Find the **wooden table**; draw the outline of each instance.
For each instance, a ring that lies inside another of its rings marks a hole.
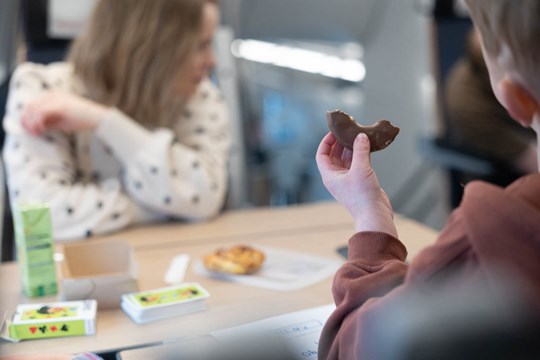
[[[353,221],[346,211],[333,201],[282,208],[258,208],[230,211],[208,222],[191,224],[167,224],[129,229],[120,233],[90,240],[95,241],[125,240],[133,246],[138,268],[140,291],[164,286],[163,277],[173,257],[179,254],[189,254],[193,261],[213,251],[218,247],[241,243],[280,248],[339,259],[336,248],[345,245],[353,232]],[[200,282],[212,295],[206,302],[209,309],[205,311],[158,321],[138,326],[120,310],[98,311],[96,335],[65,338],[28,341],[16,344],[0,343],[0,354],[48,352],[70,352],[93,351],[120,347],[168,338],[209,333],[214,330],[238,325],[276,315],[331,303],[331,277],[309,287],[293,291],[279,291],[215,280],[195,273],[190,266],[184,280]],[[58,298],[27,299],[21,293],[16,262],[0,265],[0,312],[14,309],[18,303],[53,301]],[[408,248],[411,257],[417,254],[419,250],[435,240],[437,232],[423,225],[400,216],[396,216],[396,225],[401,238]]]

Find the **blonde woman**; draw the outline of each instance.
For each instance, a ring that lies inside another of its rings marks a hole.
[[[173,218],[192,221],[206,219],[217,214],[222,207],[227,189],[227,163],[230,144],[229,123],[225,102],[216,87],[210,82],[208,75],[215,63],[211,41],[219,21],[219,9],[216,0],[101,0],[97,4],[86,29],[74,42],[66,62],[44,65],[25,63],[17,68],[12,78],[4,123],[6,140],[3,151],[11,203],[22,201],[41,201],[50,204],[55,240],[78,239],[122,229],[130,225]]]

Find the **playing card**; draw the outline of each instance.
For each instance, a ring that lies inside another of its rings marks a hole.
[[[15,339],[29,339],[83,335],[93,335],[95,332],[95,325],[97,302],[94,300],[86,300],[84,301],[77,301],[31,304],[22,304],[18,306],[9,328],[11,337]]]
[[[121,307],[136,323],[144,323],[155,320],[188,313],[205,309],[205,305],[204,300],[209,297],[209,293],[198,283],[184,283],[179,285],[144,291],[126,294],[122,296]]]

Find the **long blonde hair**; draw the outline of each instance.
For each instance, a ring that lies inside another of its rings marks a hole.
[[[102,104],[116,107],[146,127],[169,126],[175,119],[186,100],[181,98],[174,89],[182,68],[195,49],[201,23],[203,5],[208,1],[216,4],[216,0],[99,0],[85,30],[73,43],[67,58],[74,66],[75,74],[84,86],[86,96]]]

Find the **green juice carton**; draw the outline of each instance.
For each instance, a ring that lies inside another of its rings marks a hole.
[[[24,294],[29,297],[36,297],[49,295],[53,295],[57,293],[57,278],[55,262],[53,258],[54,252],[50,212],[48,205],[41,203],[20,203],[13,206],[13,214],[18,262],[22,286]]]

